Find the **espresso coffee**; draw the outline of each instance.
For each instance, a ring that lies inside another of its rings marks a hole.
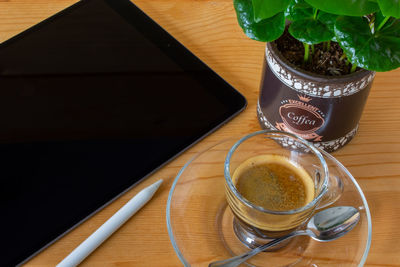
[[[242,196],[254,205],[262,207],[267,210],[280,211],[284,211],[296,209],[305,206],[314,199],[314,184],[312,179],[305,169],[283,156],[277,155],[261,155],[248,159],[239,165],[234,172],[233,177],[233,181],[237,189]]]

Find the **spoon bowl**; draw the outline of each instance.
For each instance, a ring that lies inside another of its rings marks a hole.
[[[356,208],[347,206],[342,206],[338,207],[335,207],[323,210],[315,214],[309,221],[306,228],[315,234],[309,236],[317,241],[326,242],[334,240],[344,235],[356,226],[360,218],[360,213]]]
[[[334,240],[344,235],[355,227],[360,218],[360,213],[356,208],[348,206],[341,206],[337,207],[334,207],[323,210],[317,213],[309,220],[306,230],[297,230],[285,236],[276,239],[268,243],[258,247],[243,254],[235,257],[220,261],[213,262],[209,264],[209,267],[232,267],[237,266],[259,253],[286,240],[299,235],[307,235],[317,241],[326,242]]]

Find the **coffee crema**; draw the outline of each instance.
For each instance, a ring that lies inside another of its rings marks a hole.
[[[314,189],[314,183],[312,179],[305,169],[283,156],[270,154],[266,154],[253,157],[248,159],[239,165],[234,172],[232,178],[234,184],[241,195],[250,202],[257,206],[263,207],[264,209],[276,211],[284,211],[296,209],[305,206],[314,199],[315,190]]]

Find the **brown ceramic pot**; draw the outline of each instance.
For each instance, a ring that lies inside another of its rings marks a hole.
[[[301,69],[288,62],[277,49],[274,42],[267,44],[257,112],[260,124],[263,129],[272,129],[290,132],[312,142],[318,147],[330,152],[337,150],[349,142],[354,136],[358,128],[358,124],[376,72],[360,70],[348,75],[338,76],[324,76],[311,73]]]

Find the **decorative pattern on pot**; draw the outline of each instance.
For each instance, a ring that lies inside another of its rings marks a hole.
[[[257,114],[261,127],[265,129],[275,129],[293,133],[313,142],[317,146],[329,152],[336,150],[348,143],[354,136],[358,128],[358,124],[376,72],[362,70],[349,75],[331,77],[313,74],[300,69],[287,62],[281,55],[274,43],[268,43],[266,50],[266,59],[264,63]]]
[[[363,89],[372,82],[375,76],[375,72],[368,72],[368,75],[366,75],[360,79],[349,82],[338,82],[333,86],[324,82],[320,82],[307,79],[293,73],[289,70],[277,62],[273,56],[270,50],[266,46],[266,59],[270,68],[279,79],[288,86],[296,90],[300,93],[309,94],[309,95],[327,98],[334,97],[340,97],[350,95],[358,92]]]

